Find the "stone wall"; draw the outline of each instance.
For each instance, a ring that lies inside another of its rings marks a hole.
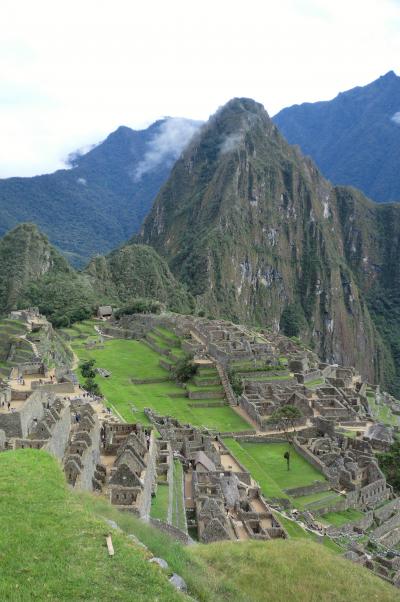
[[[150,517],[150,524],[165,533],[171,536],[175,539],[186,545],[190,542],[190,538],[189,538],[188,534],[172,525],[166,523],[158,519]]]
[[[292,443],[295,450],[315,468],[323,474],[321,475],[327,476],[326,472],[326,468],[322,461],[313,454],[304,446],[294,439]]]
[[[329,482],[323,482],[317,481],[312,484],[307,486],[288,489],[285,489],[285,491],[289,496],[298,497],[309,495],[316,493],[327,491],[331,488]]]
[[[383,523],[373,531],[372,536],[378,539],[387,533],[400,526],[400,511]]]
[[[140,502],[138,510],[140,517],[146,519],[150,516],[151,499],[157,475],[156,469],[157,457],[157,442],[154,429],[152,429],[150,437],[150,444],[148,452],[148,457],[144,480],[143,487],[140,498]]]
[[[63,458],[68,442],[71,425],[71,415],[69,406],[64,406],[61,410],[59,419],[54,426],[50,440],[46,444],[44,448],[49,452],[55,456],[61,461]]]
[[[74,386],[72,383],[68,382],[50,384],[40,384],[37,382],[32,382],[32,390],[36,390],[39,389],[45,392],[52,392],[59,395],[64,394],[70,394],[74,393]]]
[[[383,506],[379,508],[374,511],[375,518],[381,523],[389,519],[392,514],[397,510],[400,510],[400,498],[396,498]]]
[[[41,390],[37,390],[31,394],[19,411],[2,413],[0,415],[0,429],[4,430],[8,438],[13,437],[19,437],[26,438],[33,426],[33,419],[36,418],[40,421],[44,414],[43,404],[47,401],[47,394]]]

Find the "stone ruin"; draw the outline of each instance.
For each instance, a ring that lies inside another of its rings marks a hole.
[[[353,439],[331,430],[329,434],[317,428],[299,433],[295,442],[296,450],[327,477],[332,487],[339,489],[346,492],[346,506],[366,511],[374,508],[391,497],[392,491],[379,467],[371,446],[367,440]],[[331,421],[320,419],[318,423],[319,427]]]
[[[146,410],[146,414],[160,432],[162,439],[159,445],[165,445],[165,454],[169,446],[182,461],[185,473],[186,487],[186,508],[190,523],[197,528],[199,540],[205,543],[222,540],[253,539],[269,539],[279,537],[286,537],[286,533],[272,513],[262,496],[259,488],[253,481],[249,473],[241,466],[236,466],[237,470],[233,472],[232,467],[224,467],[222,456],[230,454],[218,437],[212,436],[207,432],[187,425],[182,425],[175,419],[168,417],[162,417],[150,410]]]
[[[70,485],[86,490],[100,489],[104,481],[104,469],[101,464],[100,459],[100,425],[96,414],[92,407],[89,403],[79,405],[79,422],[72,415],[72,421],[71,430],[68,447],[64,459],[64,469],[67,481]]]
[[[105,486],[109,494],[111,503],[125,510],[130,510],[144,517],[149,515],[152,494],[155,487],[158,451],[159,452],[154,431],[150,429],[144,429],[141,425],[133,424],[106,423],[103,427],[103,454],[111,459],[110,468],[107,474]]]

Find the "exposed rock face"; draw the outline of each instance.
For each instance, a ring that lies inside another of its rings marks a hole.
[[[359,202],[368,203],[360,194],[348,189],[335,189],[322,176],[313,163],[287,144],[260,104],[248,99],[233,99],[212,117],[177,162],[169,179],[156,199],[154,206],[141,231],[141,241],[152,245],[167,258],[173,272],[187,284],[201,306],[212,314],[246,322],[258,323],[276,328],[285,307],[297,302],[303,309],[305,320],[304,335],[314,343],[317,353],[326,360],[356,366],[369,380],[382,376],[382,347],[363,296],[361,283],[346,259],[348,247],[343,199],[347,195],[357,207]]]

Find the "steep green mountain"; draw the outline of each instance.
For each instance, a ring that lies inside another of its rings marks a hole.
[[[65,325],[72,321],[83,319],[91,314],[96,303],[96,295],[86,278],[77,273],[69,264],[65,258],[50,244],[46,236],[42,234],[34,224],[21,224],[0,239],[0,313],[4,314],[12,309],[29,305],[39,306],[42,312],[57,325]]]
[[[159,256],[154,249],[148,246],[135,244],[130,244],[124,246],[108,255],[94,258],[87,267],[85,271],[94,289],[107,298],[124,303],[135,297],[155,299],[165,304],[169,309],[182,313],[190,313],[193,308],[193,299],[183,286],[177,282],[170,270],[166,261]]]
[[[366,86],[355,88],[340,94],[331,101],[301,104],[283,109],[272,119],[290,144],[298,144],[306,155],[311,156],[326,177],[336,184],[355,186],[376,201],[400,201],[400,180],[398,171],[400,151],[400,77],[392,71]]]
[[[382,313],[375,306],[374,289],[379,287],[382,303],[389,283],[398,281],[398,263],[394,261],[399,243],[386,237],[391,232],[397,237],[397,207],[375,205],[353,189],[335,188],[324,179],[311,160],[301,155],[298,149],[287,144],[261,105],[249,99],[233,99],[212,117],[178,160],[142,228],[139,240],[152,246],[167,259],[174,274],[188,285],[199,305],[212,315],[261,324],[277,329],[280,323],[293,334],[299,333],[309,341],[321,357],[329,361],[357,366],[368,379],[379,379],[392,386],[395,366],[400,367],[398,359],[382,327]],[[393,220],[390,231],[386,227],[387,220]]]
[[[134,232],[138,230],[154,199],[181,150],[198,126],[197,122],[181,119],[168,118],[156,122],[145,130],[135,131],[127,127],[120,127],[105,140],[86,154],[70,156],[70,169],[60,170],[52,174],[22,178],[15,177],[0,180],[0,236],[21,222],[34,222],[49,237],[50,241],[62,251],[74,265],[82,266],[95,254],[108,252],[126,240]]]
[[[21,224],[0,239],[0,314],[6,315],[11,309],[37,305],[41,312],[56,326],[67,326],[75,321],[89,318],[100,303],[110,303],[117,305],[127,302],[138,296],[159,301],[175,311],[189,313],[193,307],[193,300],[190,294],[179,284],[171,273],[165,260],[158,256],[153,248],[142,245],[126,245],[105,257],[99,256],[92,261],[84,272],[76,272],[66,260],[49,242],[46,236],[41,234],[35,224]]]

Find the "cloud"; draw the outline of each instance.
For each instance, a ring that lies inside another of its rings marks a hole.
[[[391,119],[395,124],[400,125],[400,111],[397,111],[391,118]]]
[[[226,137],[220,146],[220,154],[224,154],[229,153],[237,149],[243,140],[243,135],[239,133],[234,133]]]
[[[161,125],[158,133],[151,141],[145,154],[143,159],[136,168],[133,177],[136,182],[140,180],[145,174],[154,170],[161,164],[167,162],[174,163],[200,126],[202,122],[179,118],[167,118]]]

